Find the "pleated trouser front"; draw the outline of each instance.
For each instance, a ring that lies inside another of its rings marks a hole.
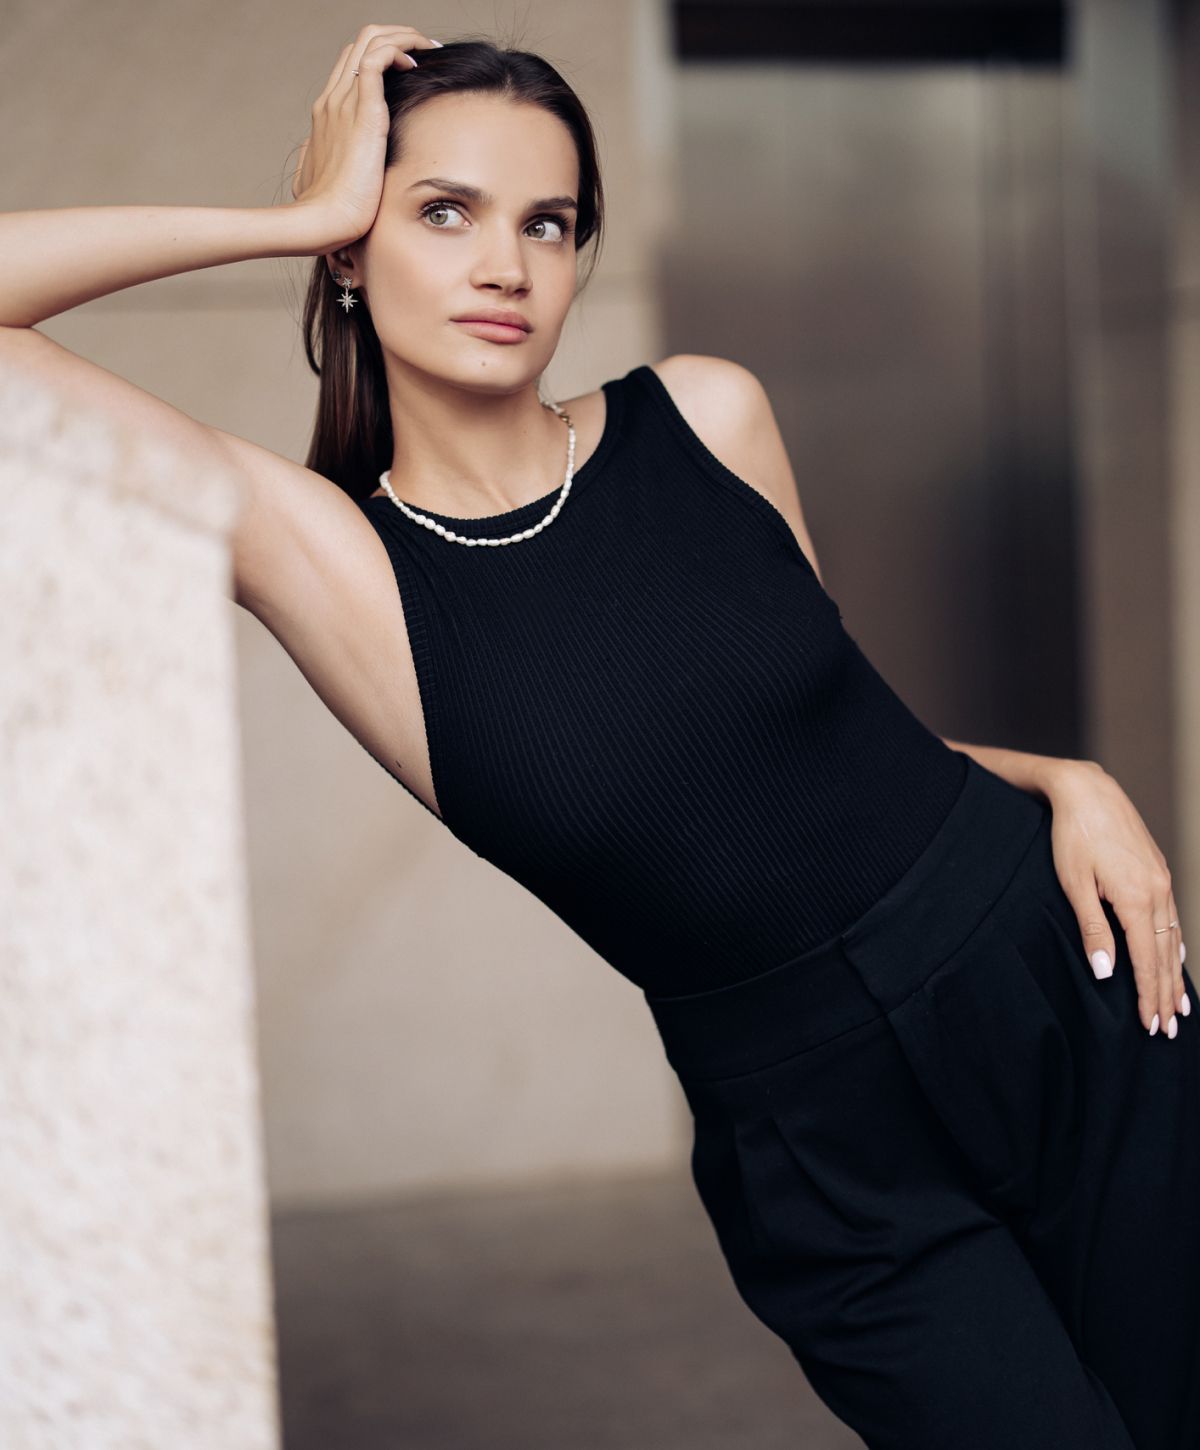
[[[1200,1016],[1182,1017],[1175,1040],[1142,1028],[1124,930],[1106,902],[1117,946],[1114,976],[1097,982],[1052,860],[1049,807],[970,760],[963,791],[932,841],[901,879],[845,932],[772,970],[732,986],[689,996],[646,999],[694,1116],[693,1178],[738,1291],[754,1314],[787,1343],[819,1397],[874,1450],[1200,1450]]]

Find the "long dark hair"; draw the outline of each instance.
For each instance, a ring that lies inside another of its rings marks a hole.
[[[367,307],[342,310],[323,255],[314,259],[304,306],[303,333],[308,364],[320,380],[318,403],[306,466],[334,482],[357,500],[376,491],[379,474],[391,464],[394,444],[382,350]],[[589,118],[575,91],[545,59],[528,51],[500,47],[484,38],[446,43],[443,48],[420,50],[417,70],[391,69],[384,74],[384,95],[391,115],[384,169],[392,165],[401,151],[403,119],[424,102],[447,92],[496,93],[514,101],[536,104],[559,118],[573,135],[579,162],[578,210],[575,231],[575,253],[595,240],[579,288],[592,276],[598,257],[603,221],[603,195],[595,139]]]

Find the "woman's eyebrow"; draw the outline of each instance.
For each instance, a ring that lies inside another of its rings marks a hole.
[[[488,205],[495,199],[492,195],[469,184],[445,178],[432,177],[420,180],[412,184],[407,190],[429,187],[452,194],[479,205]],[[573,197],[564,195],[536,199],[530,202],[530,208],[570,208],[578,211],[578,204]]]

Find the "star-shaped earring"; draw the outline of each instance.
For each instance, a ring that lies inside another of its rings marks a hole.
[[[339,304],[343,306],[345,312],[349,313],[350,309],[356,304],[357,299],[353,297],[348,280],[338,272],[334,272],[334,278],[335,284],[343,285],[343,293],[337,300]]]

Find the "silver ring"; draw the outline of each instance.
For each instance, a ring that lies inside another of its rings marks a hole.
[[[1177,920],[1170,923],[1167,927],[1154,929],[1156,934],[1160,934],[1165,931],[1171,930],[1173,927],[1177,927],[1179,924],[1178,920]]]
[[[354,68],[353,73],[354,77],[359,75],[359,70]]]

